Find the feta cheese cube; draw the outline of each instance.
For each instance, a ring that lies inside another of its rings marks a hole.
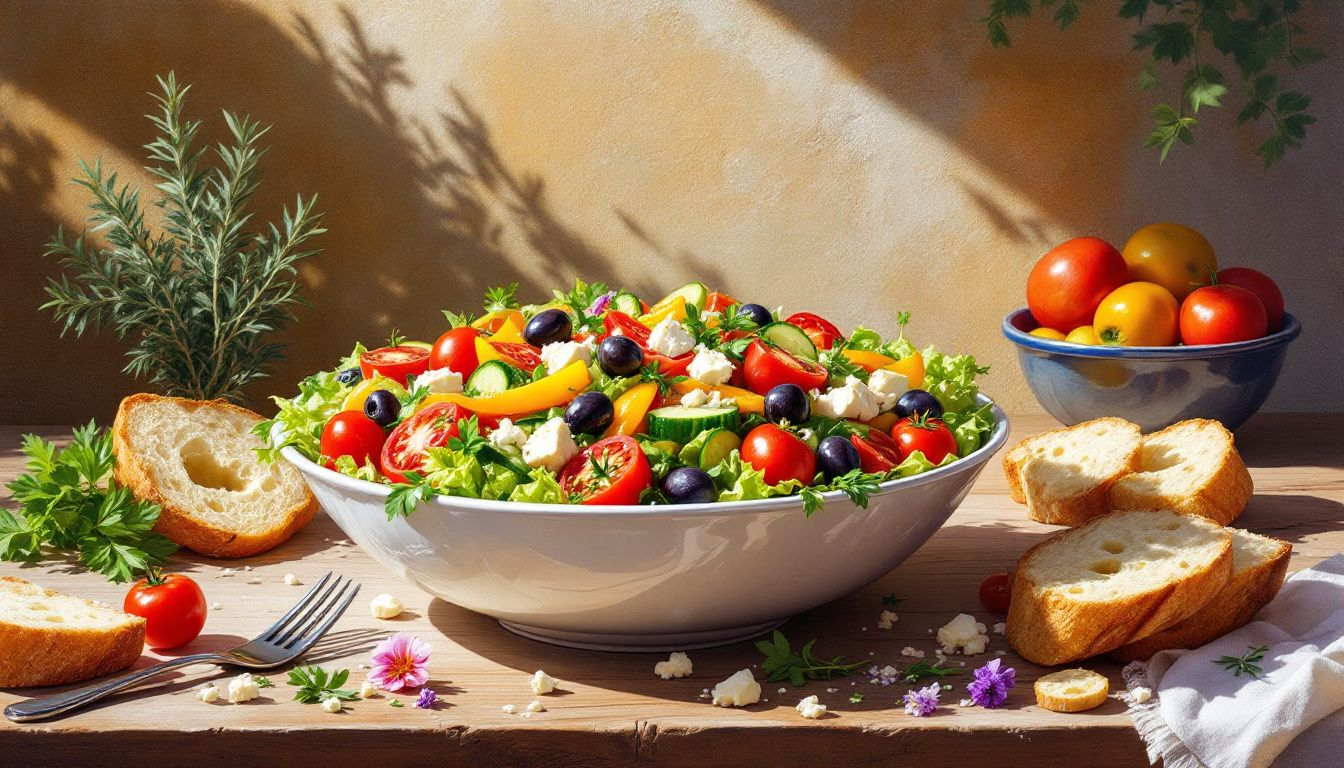
[[[334,696],[329,696],[321,701],[321,707],[324,712],[334,714],[341,712],[343,708],[342,700]]]
[[[302,583],[294,573],[287,573],[283,578],[285,584],[291,586],[298,586]]]
[[[673,652],[666,661],[660,661],[655,664],[654,674],[665,680],[690,676],[693,671],[693,663],[685,652]]]
[[[819,703],[818,695],[810,695],[799,702],[795,708],[804,719],[819,719],[827,713],[827,706]]]
[[[699,346],[695,355],[687,370],[687,375],[694,379],[711,386],[716,386],[727,382],[733,373],[734,367],[729,358],[722,352]]]
[[[548,373],[554,373],[576,361],[581,361],[585,366],[589,365],[596,345],[591,338],[582,342],[568,341],[550,343],[543,346],[540,352],[540,357]]]
[[[205,703],[212,703],[216,701],[220,698],[220,689],[212,682],[204,685],[197,689],[196,695],[199,700]]]
[[[714,408],[734,406],[736,402],[734,398],[723,397],[721,392],[716,390],[710,392],[706,407]]]
[[[967,614],[958,614],[955,618],[939,629],[936,638],[944,653],[949,654],[960,652],[966,655],[977,655],[985,651],[988,641],[985,625],[975,621],[974,617]]]
[[[760,702],[761,686],[755,679],[750,669],[742,669],[725,680],[715,685],[711,693],[712,705],[725,707],[744,706]]]
[[[366,679],[362,683],[358,694],[361,699],[368,699],[378,695],[378,688],[371,681]]]
[[[898,619],[898,615],[889,610],[883,610],[879,616],[878,625],[879,629],[886,630],[891,630],[894,624]]]
[[[392,595],[387,593],[376,595],[370,602],[370,608],[371,614],[374,618],[383,619],[390,619],[400,615],[404,609],[403,605],[397,598]]]
[[[243,673],[229,681],[227,688],[227,698],[230,703],[242,703],[259,697],[259,687],[250,673]]]
[[[560,681],[550,676],[542,670],[537,670],[532,677],[530,681],[530,687],[534,694],[543,695],[554,691],[558,686]]]
[[[1004,636],[1006,632],[1006,622],[998,622],[993,625],[992,629],[993,633],[1000,636]]]
[[[906,646],[901,651],[902,656],[913,658],[924,658],[926,655],[924,651],[916,649],[910,646]]]
[[[517,706],[513,704],[507,704],[500,707],[503,713],[512,715],[517,713]]]
[[[692,389],[684,394],[679,401],[681,405],[687,407],[700,407],[705,405],[709,399],[708,393],[704,390],[700,389]]]
[[[528,438],[526,431],[519,427],[510,419],[506,417],[500,420],[498,426],[490,432],[488,440],[494,448],[503,451],[521,451]]]
[[[695,346],[695,340],[679,322],[669,316],[662,319],[651,331],[648,344],[650,350],[669,357],[676,357],[691,351]]]
[[[414,378],[412,388],[425,387],[431,394],[440,394],[459,393],[463,391],[463,376],[459,373],[453,371],[448,368],[439,368],[430,370]]]
[[[883,369],[878,369],[870,373],[867,386],[878,399],[880,412],[887,412],[894,409],[901,395],[909,390],[908,378],[903,374]]]
[[[861,421],[871,420],[879,414],[879,405],[877,397],[869,387],[856,377],[848,376],[844,385],[832,389],[815,397],[813,404],[813,412],[825,416],[838,419],[855,419]]]
[[[566,423],[562,417],[557,416],[540,425],[526,441],[522,449],[522,455],[524,462],[533,467],[543,467],[553,472],[558,472],[579,450]]]

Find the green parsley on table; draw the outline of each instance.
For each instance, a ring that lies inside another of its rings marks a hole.
[[[349,676],[349,669],[342,669],[329,673],[316,665],[303,667],[297,667],[289,672],[288,679],[289,684],[298,688],[293,699],[306,704],[319,703],[325,699],[334,697],[343,701],[351,701],[359,699],[357,691],[341,688]]]
[[[767,673],[769,682],[789,681],[793,686],[803,686],[806,680],[830,679],[835,676],[849,676],[866,662],[847,662],[844,654],[828,659],[819,659],[814,656],[812,649],[816,642],[815,638],[805,644],[798,652],[794,652],[785,636],[780,631],[774,630],[771,640],[759,640],[755,646],[765,657],[761,665],[762,670]]]

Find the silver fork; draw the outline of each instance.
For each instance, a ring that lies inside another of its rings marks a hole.
[[[310,649],[332,626],[346,610],[358,592],[360,585],[339,576],[332,580],[332,572],[328,572],[304,597],[273,625],[251,641],[225,652],[197,654],[173,659],[92,685],[54,695],[30,699],[6,706],[4,716],[15,723],[46,719],[84,706],[175,668],[196,664],[209,663],[261,670],[275,668],[295,659]]]

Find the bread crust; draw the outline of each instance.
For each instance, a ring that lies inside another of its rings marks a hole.
[[[1203,419],[1193,419],[1178,423],[1144,438],[1153,438],[1171,429],[1196,425],[1217,430],[1226,436],[1226,443],[1217,468],[1212,477],[1192,495],[1173,496],[1140,492],[1131,488],[1122,479],[1111,488],[1110,501],[1114,509],[1136,509],[1169,508],[1180,513],[1205,517],[1225,526],[1237,519],[1249,504],[1254,492],[1253,480],[1234,444],[1232,436],[1220,422]]]
[[[1117,649],[1111,655],[1124,661],[1146,660],[1159,651],[1177,648],[1196,648],[1250,622],[1257,612],[1276,596],[1286,577],[1292,551],[1291,544],[1278,540],[1278,551],[1269,559],[1239,573],[1233,574],[1224,587],[1210,598],[1203,607],[1187,618],[1167,628]]]
[[[1106,653],[1153,634],[1195,613],[1207,602],[1208,596],[1221,590],[1230,578],[1232,565],[1230,536],[1225,535],[1219,555],[1203,569],[1143,594],[1112,601],[1081,601],[1072,599],[1055,589],[1039,590],[1031,578],[1032,561],[1044,549],[1083,533],[1086,528],[1073,528],[1061,532],[1029,549],[1021,558],[1015,571],[1006,631],[1008,642],[1024,659],[1045,666],[1060,665]]]
[[[1141,450],[1136,446],[1125,465],[1116,467],[1114,473],[1099,484],[1073,496],[1044,502],[1043,484],[1032,483],[1025,475],[1032,456],[1029,449],[1034,442],[1099,423],[1109,423],[1118,429],[1134,427],[1131,423],[1116,417],[1104,417],[1068,427],[1059,428],[1028,437],[1012,448],[1004,457],[1003,464],[1010,496],[1015,502],[1027,505],[1029,518],[1041,523],[1072,527],[1081,525],[1098,516],[1112,511],[1111,489],[1122,477],[1140,470]]]
[[[48,686],[78,682],[126,669],[140,657],[144,644],[146,623],[143,618],[128,616],[127,624],[108,630],[55,626],[48,628],[38,628],[14,624],[0,619],[0,688]],[[53,590],[38,587],[23,579],[0,576],[0,589],[31,585],[41,590],[44,596],[51,597],[61,595]]]
[[[205,401],[140,393],[123,398],[113,424],[113,444],[116,461],[114,475],[117,482],[126,487],[138,498],[157,503],[162,508],[155,529],[176,543],[204,555],[223,558],[242,558],[268,551],[287,540],[311,521],[318,508],[317,502],[305,485],[305,501],[276,512],[277,525],[266,532],[257,534],[226,529],[201,520],[188,511],[169,502],[160,491],[147,464],[129,444],[129,418],[136,407],[161,401],[172,401],[189,412],[205,408],[231,411],[257,423],[263,418],[252,411],[220,399]]]

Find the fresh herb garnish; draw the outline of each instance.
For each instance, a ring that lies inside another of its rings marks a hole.
[[[503,286],[498,286],[487,289],[485,296],[484,308],[485,312],[492,312],[519,308],[520,305],[516,298],[516,293],[520,284],[516,282]]]
[[[415,471],[408,471],[404,473],[406,478],[405,482],[393,485],[385,501],[385,511],[389,520],[393,520],[398,516],[409,517],[415,510],[421,502],[427,501],[438,495],[438,490],[428,482],[427,477]]]
[[[255,676],[253,679],[255,685],[261,689],[274,687],[274,682],[265,676]]]
[[[958,674],[960,670],[952,668],[945,668],[940,666],[941,662],[937,663],[930,663],[925,660],[919,660],[907,668],[902,675],[902,679],[908,683],[916,683],[925,678],[933,677],[940,678]]]
[[[27,473],[7,484],[22,514],[22,519],[0,508],[0,560],[35,562],[41,559],[43,544],[62,551],[78,551],[80,562],[116,583],[128,581],[152,563],[163,562],[177,547],[173,542],[152,530],[161,512],[157,504],[137,499],[111,477],[115,461],[110,434],[103,433],[92,423],[74,430],[72,443],[63,450],[31,433],[23,438],[22,451],[27,457]]]
[[[472,415],[465,419],[458,419],[457,424],[458,434],[448,440],[447,444],[450,449],[474,455],[480,452],[481,448],[489,444],[487,439],[481,433],[477,416]]]
[[[882,605],[893,608],[899,605],[904,600],[896,596],[895,593],[889,593],[881,598]]]
[[[853,704],[857,704],[861,703],[864,699],[864,695],[860,692],[856,691],[850,695],[848,699],[849,703]]]
[[[608,292],[608,287],[601,282],[587,283],[580,279],[576,279],[574,289],[567,293],[563,293],[558,290],[553,291],[555,299],[569,308],[576,331],[597,331],[603,328],[603,318],[588,314],[588,308],[601,296]]]
[[[639,376],[641,382],[649,382],[657,384],[660,395],[666,396],[673,388],[675,384],[685,381],[688,377],[682,375],[670,376],[661,372],[656,362],[651,362],[642,367]]]
[[[386,347],[400,347],[407,338],[394,328],[388,336]]]
[[[404,707],[404,702],[395,699],[389,702],[389,706],[396,708],[400,708]]]
[[[680,322],[698,345],[717,350],[736,360],[741,361],[745,350],[755,337],[749,336],[733,339],[726,338],[731,332],[750,332],[759,328],[749,315],[739,313],[737,305],[730,305],[718,314],[716,321],[711,325],[708,318],[695,305],[687,305],[685,318]]]
[[[297,667],[289,672],[288,679],[289,684],[298,688],[293,699],[305,704],[319,703],[328,698],[335,698],[345,701],[353,701],[359,698],[356,691],[341,688],[349,676],[349,669],[340,669],[330,674],[318,666]]]
[[[757,641],[756,647],[765,657],[760,667],[768,674],[767,681],[772,682],[788,681],[795,686],[803,686],[806,680],[830,679],[836,676],[848,676],[864,665],[863,661],[847,663],[843,654],[827,660],[819,659],[814,656],[812,649],[817,641],[813,639],[802,646],[798,652],[793,651],[787,638],[779,631],[775,629],[770,640]]]
[[[1235,677],[1240,677],[1243,673],[1254,679],[1259,679],[1263,671],[1258,664],[1263,658],[1269,646],[1261,645],[1252,647],[1248,645],[1248,649],[1241,657],[1222,656],[1212,662],[1233,673]]]
[[[808,486],[801,489],[799,494],[803,501],[805,515],[810,516],[824,507],[823,491],[836,490],[843,492],[859,507],[866,508],[870,494],[878,491],[882,475],[863,472],[861,468],[856,468],[843,475],[836,477],[827,484],[819,486]]]
[[[471,313],[460,313],[449,310],[440,310],[452,329],[468,326],[473,322],[474,318]]]

